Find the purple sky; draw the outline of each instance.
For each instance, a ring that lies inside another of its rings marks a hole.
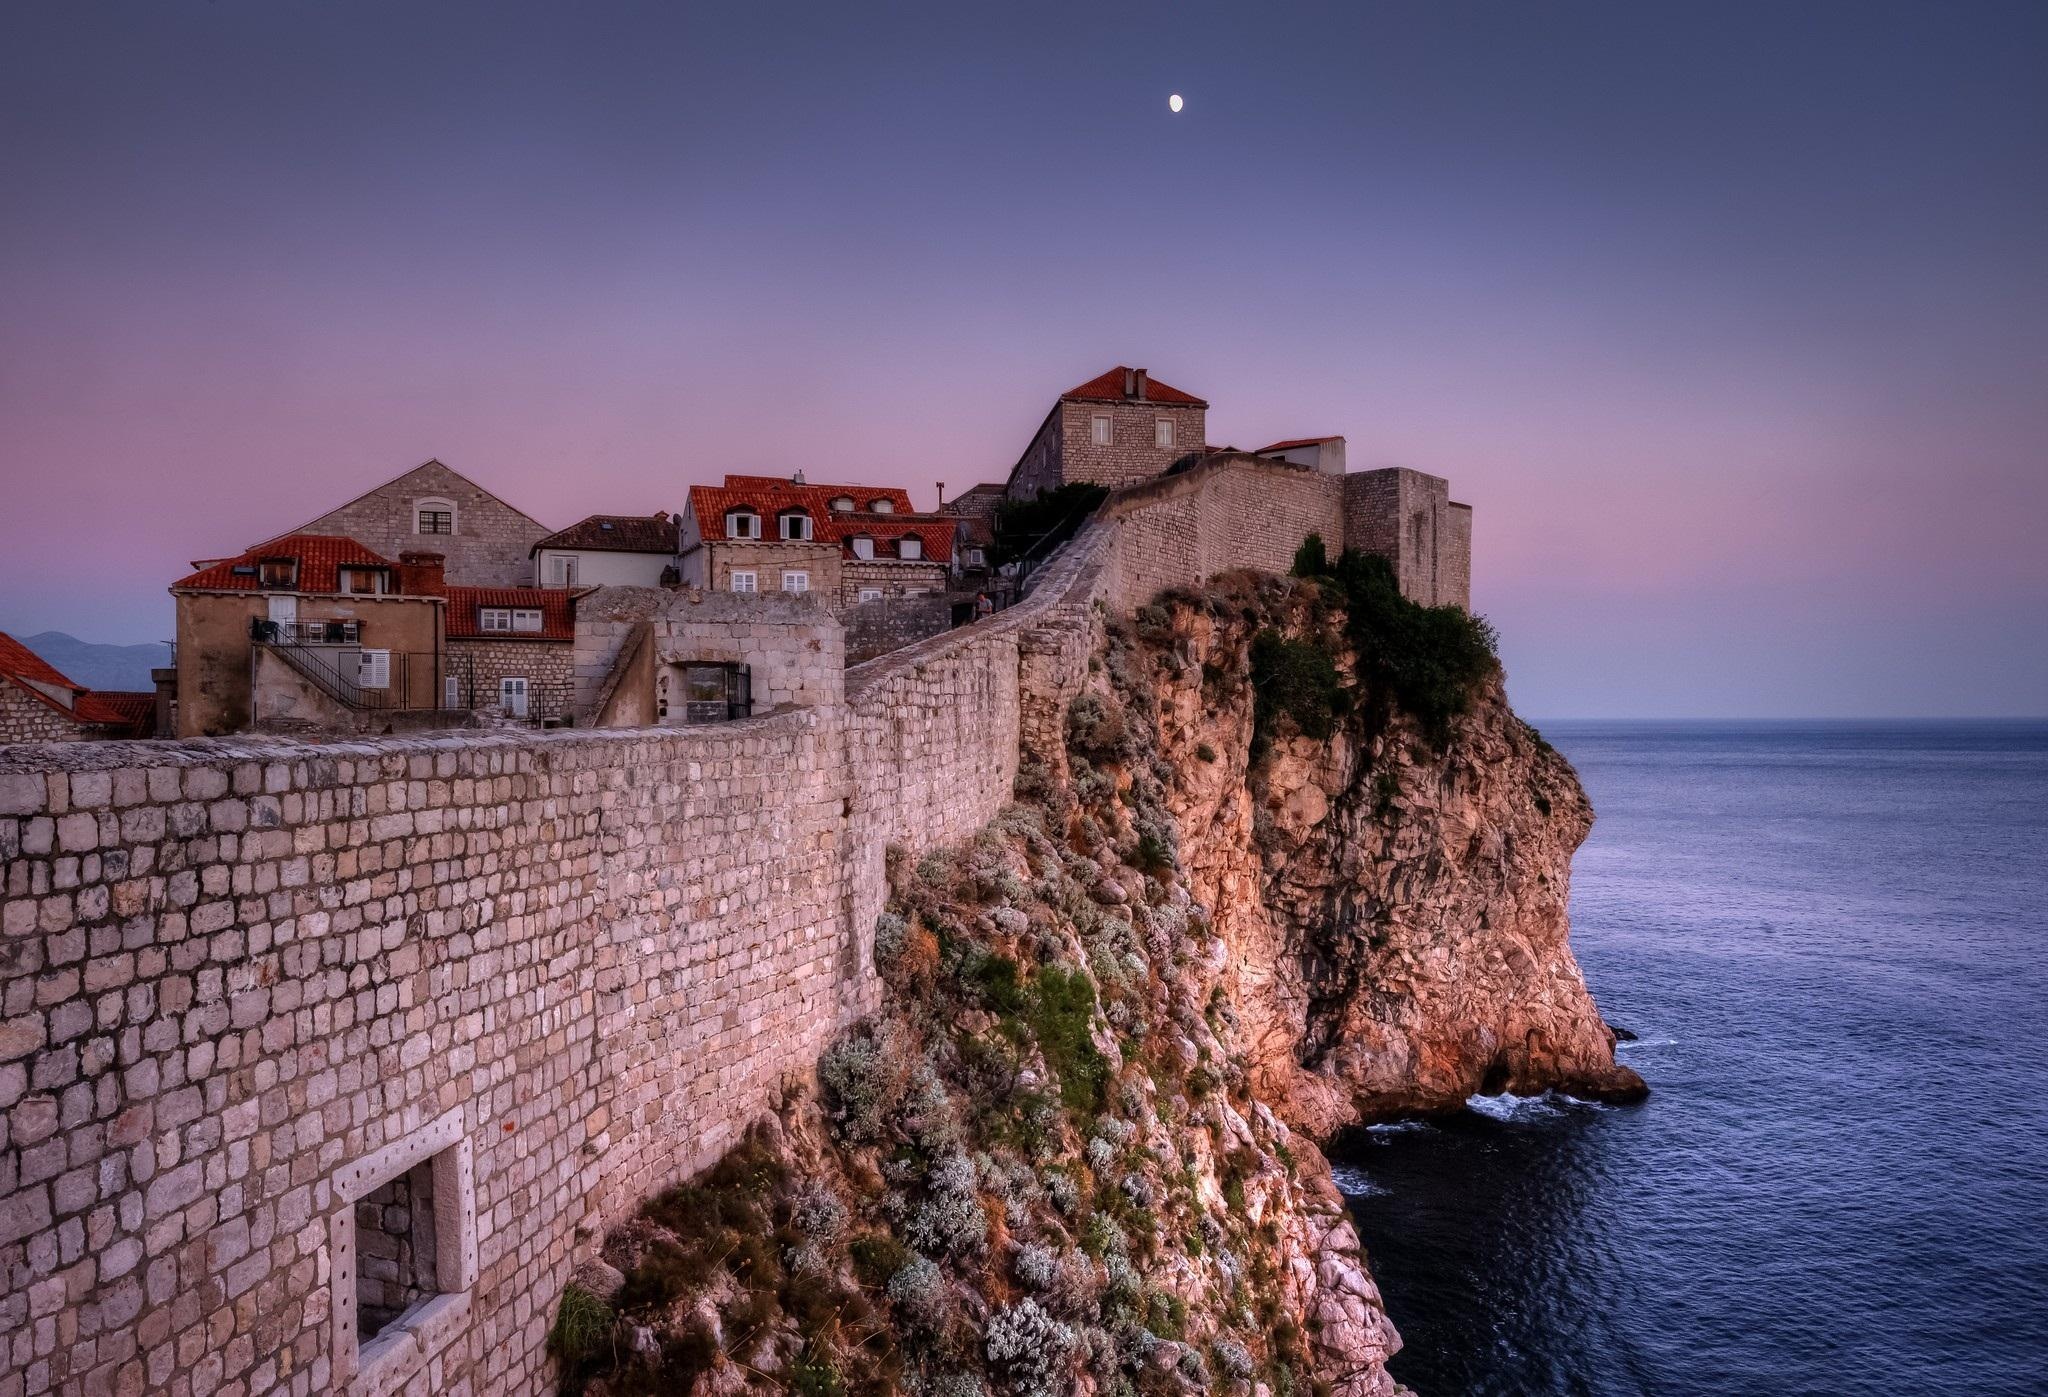
[[[1057,392],[1122,361],[1210,399],[1214,443],[1343,432],[1353,467],[1398,463],[1445,475],[1476,510],[1474,604],[1500,624],[1516,703],[1533,716],[2043,714],[2048,691],[2048,6],[1955,4],[1228,6],[743,6],[26,0],[0,10],[0,629],[126,642],[170,635],[167,586],[188,560],[246,546],[435,455],[547,522],[681,505],[688,484],[747,469],[953,489],[1002,478]]]

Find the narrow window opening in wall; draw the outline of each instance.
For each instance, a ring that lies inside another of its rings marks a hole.
[[[1155,444],[1160,449],[1172,449],[1175,444],[1175,425],[1171,419],[1158,419],[1155,423]]]
[[[1106,413],[1091,417],[1091,441],[1093,445],[1102,446],[1110,445],[1112,439],[1111,419]]]
[[[359,1342],[373,1339],[414,1306],[441,1293],[436,1274],[437,1249],[434,1228],[434,1170],[429,1159],[379,1187],[355,1204],[357,1243],[357,1330]]]

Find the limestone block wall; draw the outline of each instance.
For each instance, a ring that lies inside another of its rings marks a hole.
[[[446,581],[462,585],[507,587],[535,585],[531,547],[551,530],[438,461],[430,461],[303,525],[296,532],[342,535],[353,538],[394,561],[406,550],[430,549],[445,555]],[[433,500],[453,505],[453,534],[421,534],[416,531],[416,507]]]
[[[0,744],[73,740],[82,736],[80,727],[41,699],[0,678]]]
[[[915,595],[889,596],[848,607],[841,613],[846,630],[846,649],[849,663],[858,664],[919,640],[951,630],[956,595],[946,591],[933,591]],[[971,603],[974,595],[968,592],[962,599]]]
[[[1217,455],[1179,475],[1163,477],[1117,492],[1104,508],[1118,530],[1112,602],[1120,611],[1146,604],[1164,587],[1196,585],[1204,578],[1235,567],[1254,567],[1284,574],[1291,568],[1295,551],[1310,533],[1319,533],[1333,548],[1344,535],[1344,478],[1323,475],[1295,465],[1244,455]]]
[[[841,698],[845,668],[843,631],[824,597],[793,593],[736,594],[690,590],[666,594],[669,603],[649,621],[658,666],[704,662],[743,664],[749,667],[755,712],[793,705],[836,705]],[[681,722],[681,714],[671,705],[668,721]]]
[[[1470,507],[1450,502],[1448,480],[1401,467],[1355,473],[1344,478],[1345,545],[1389,557],[1404,595],[1424,604],[1470,606]]]

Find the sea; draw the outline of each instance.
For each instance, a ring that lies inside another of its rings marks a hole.
[[[2048,1394],[2048,722],[1782,723],[1579,723],[1543,725],[1590,790],[1598,822],[1573,866],[1573,943],[1606,1019],[1638,1036],[1619,1053],[1653,1088],[1641,1106],[1605,1107],[1561,1097],[1473,1099],[1461,1116],[1354,1131],[1330,1152],[1404,1347],[1391,1370],[1422,1397],[1679,1397]]]

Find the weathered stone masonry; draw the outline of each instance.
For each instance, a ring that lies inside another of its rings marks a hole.
[[[1119,498],[1018,607],[846,671],[844,700],[710,727],[392,738],[325,747],[280,738],[0,749],[0,1393],[543,1392],[550,1386],[544,1335],[574,1262],[609,1220],[719,1156],[845,1024],[878,1002],[869,949],[889,845],[915,853],[970,836],[1008,801],[1022,742],[1055,753],[1063,706],[1083,681],[1100,608],[1217,570],[1238,545],[1279,566],[1330,507],[1309,472],[1244,482],[1273,521],[1270,537],[1223,544],[1240,487],[1199,471]],[[354,1272],[431,1250],[437,1300],[370,1342],[357,1341],[357,1302],[389,1304],[391,1276]],[[364,1231],[430,1195],[432,1225],[397,1242]]]

